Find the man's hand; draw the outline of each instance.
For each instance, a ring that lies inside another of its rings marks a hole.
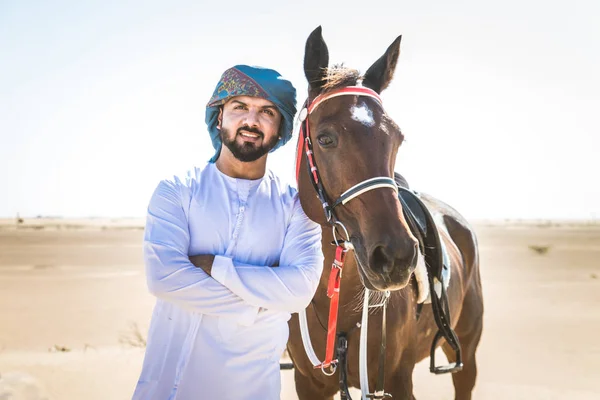
[[[199,255],[189,256],[190,262],[196,266],[197,267],[202,269],[206,274],[211,275],[212,266],[214,259],[214,255],[206,254],[204,255]]]

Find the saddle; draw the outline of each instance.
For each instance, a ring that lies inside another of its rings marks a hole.
[[[399,188],[398,194],[403,210],[404,216],[413,234],[418,240],[420,249],[425,259],[427,270],[432,308],[434,317],[438,330],[433,340],[430,353],[430,371],[435,374],[450,373],[462,370],[462,362],[460,344],[457,337],[450,324],[450,315],[446,287],[442,283],[440,294],[435,291],[436,282],[444,282],[444,271],[449,271],[450,266],[444,263],[444,251],[434,219],[429,211],[416,192],[409,189],[407,181],[399,174],[395,172],[395,180]],[[456,362],[443,366],[435,366],[435,350],[439,341],[443,337],[456,353]],[[417,309],[417,318],[419,318],[423,304],[418,304]]]
[[[398,195],[402,206],[404,215],[413,235],[417,238],[421,252],[426,257],[427,273],[442,282],[444,268],[450,268],[445,259],[441,241],[440,241],[435,222],[428,209],[418,196],[418,193],[410,189],[406,180],[399,174],[395,172],[395,180],[399,187]]]

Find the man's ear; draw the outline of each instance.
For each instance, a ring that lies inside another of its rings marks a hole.
[[[216,127],[218,131],[219,129],[220,131],[222,124],[223,110],[223,106],[219,107],[218,122]]]

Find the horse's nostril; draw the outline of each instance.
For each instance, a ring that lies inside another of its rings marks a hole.
[[[419,251],[418,244],[416,244],[412,249],[403,251],[399,248],[392,248],[381,245],[376,246],[370,255],[369,264],[373,271],[380,273],[384,275],[389,275],[393,272],[395,268],[406,269],[411,273],[414,269],[418,256]]]
[[[393,265],[393,260],[389,258],[386,254],[384,246],[377,246],[372,253],[370,263],[373,268],[387,274],[391,272]]]

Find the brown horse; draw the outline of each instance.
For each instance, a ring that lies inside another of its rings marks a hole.
[[[408,226],[396,191],[385,187],[366,192],[334,210],[335,217],[347,227],[355,255],[347,257],[341,282],[337,331],[346,333],[348,340],[347,363],[348,385],[359,388],[359,342],[362,298],[366,286],[376,296],[384,291],[391,291],[387,313],[387,351],[385,361],[385,392],[390,393],[394,400],[414,399],[412,377],[415,364],[429,356],[432,341],[437,329],[430,305],[425,305],[417,319],[417,285],[414,274],[419,248]],[[374,177],[394,177],[395,159],[404,135],[375,98],[356,95],[346,95],[327,99],[307,117],[314,156],[327,199],[334,200],[358,183]],[[449,206],[429,196],[419,195],[437,221],[440,239],[444,244],[450,261],[451,278],[447,293],[450,307],[451,323],[462,346],[463,370],[452,375],[456,399],[471,399],[477,372],[475,354],[482,331],[483,304],[476,237],[464,218]],[[319,26],[307,39],[304,63],[305,74],[309,84],[308,104],[318,96],[348,86],[362,85],[379,93],[387,87],[392,79],[400,50],[399,36],[381,57],[361,77],[357,71],[342,67],[328,68],[328,51]],[[306,313],[311,338],[316,354],[321,358],[326,352],[326,330],[330,301],[326,294],[330,269],[335,255],[331,225],[326,218],[307,169],[307,156],[300,158],[298,188],[302,205],[308,217],[322,226],[325,266],[319,287]],[[313,366],[307,357],[302,342],[298,317],[297,313],[290,321],[290,335],[288,350],[294,364],[296,389],[300,400],[331,399],[339,389],[338,374],[327,376]],[[375,387],[382,325],[381,308],[371,313],[368,328],[368,387]],[[454,353],[446,342],[442,340],[442,347],[449,360],[453,361]],[[401,179],[396,173],[396,181],[402,184]]]

